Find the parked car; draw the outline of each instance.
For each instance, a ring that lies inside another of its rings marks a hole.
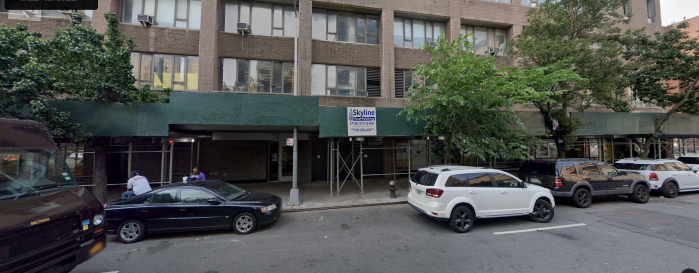
[[[218,229],[232,229],[239,234],[247,234],[253,232],[259,225],[270,224],[277,220],[281,212],[281,197],[264,193],[250,192],[222,181],[212,180],[205,181],[181,182],[164,186],[145,194],[125,200],[121,199],[105,206],[109,234],[116,234],[122,243],[132,243],[143,239],[146,234],[165,232],[205,230]]]
[[[682,156],[677,158],[677,160],[683,163],[691,168],[695,171],[699,171],[699,156],[693,155],[695,156]]]
[[[612,166],[603,162],[590,160],[583,158],[572,158],[568,159],[538,159],[526,161],[519,170],[518,175],[521,180],[540,185],[545,188],[550,189],[553,196],[558,197],[570,197],[575,205],[584,209],[591,205],[592,197],[603,196],[626,195],[633,201],[640,203],[646,203],[649,199],[649,183],[644,177],[637,173],[631,173],[618,170]]]
[[[676,198],[680,191],[695,191],[699,190],[699,175],[694,170],[678,160],[664,159],[652,160],[654,159],[620,159],[613,166],[630,173],[637,173],[641,175],[650,182],[650,188],[654,191],[660,191],[666,198]]]
[[[549,190],[538,186],[525,183],[505,172],[498,170],[456,166],[434,166],[427,168],[421,168],[411,177],[408,201],[411,206],[420,212],[438,221],[448,221],[450,226],[454,231],[462,233],[470,230],[476,218],[489,218],[528,215],[531,220],[542,223],[548,222],[554,217],[554,200]]]

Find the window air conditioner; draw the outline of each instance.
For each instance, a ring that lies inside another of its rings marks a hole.
[[[61,7],[63,8],[59,8],[59,12],[64,13],[62,14],[69,15],[69,16],[73,13],[78,11],[76,10],[72,10],[65,7]]]
[[[138,21],[145,27],[147,27],[149,25],[153,25],[154,21],[154,20],[152,16],[143,14],[139,14],[138,17]]]
[[[249,28],[249,24],[247,23],[237,23],[237,31],[243,35],[243,37],[245,33],[249,33],[250,32]]]
[[[499,48],[489,48],[489,54],[491,55],[495,55],[499,53]]]

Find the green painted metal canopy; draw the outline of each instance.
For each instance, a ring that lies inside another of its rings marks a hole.
[[[572,113],[572,115],[580,118],[586,126],[577,131],[577,135],[588,136],[613,135],[634,135],[653,134],[655,129],[656,122],[661,118],[663,114],[657,113],[639,113],[579,112],[577,113]],[[663,124],[662,133],[667,136],[682,136],[691,137],[699,135],[699,115],[695,115],[680,113],[671,115],[670,119]]]

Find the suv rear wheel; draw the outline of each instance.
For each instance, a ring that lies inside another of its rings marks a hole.
[[[677,197],[679,192],[678,185],[674,182],[668,182],[663,193],[664,196],[668,198],[673,198]]]
[[[650,194],[648,188],[644,185],[639,184],[634,187],[633,193],[629,195],[630,199],[635,202],[640,203],[648,203]]]
[[[574,193],[572,198],[574,203],[577,207],[584,208],[588,208],[591,204],[591,196],[590,192],[586,189],[582,188],[578,188]]]
[[[473,213],[470,208],[464,205],[455,207],[451,214],[451,218],[449,222],[450,227],[456,232],[463,233],[467,232],[471,229],[473,222],[474,216],[473,218]]]
[[[548,222],[553,218],[554,214],[554,209],[549,202],[542,199],[540,199],[535,202],[534,206],[533,211],[529,216],[530,220],[540,223],[544,223]]]

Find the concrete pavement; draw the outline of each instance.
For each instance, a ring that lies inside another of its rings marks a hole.
[[[208,272],[449,272],[680,272],[688,268],[699,269],[699,193],[689,193],[672,200],[653,196],[648,204],[633,203],[624,197],[594,199],[591,209],[574,208],[563,200],[558,200],[554,220],[545,224],[533,223],[522,217],[477,220],[470,233],[460,234],[451,231],[446,223],[433,221],[405,204],[330,210],[286,213],[273,225],[261,228],[252,234],[243,236],[227,231],[154,235],[139,243],[124,245],[110,235],[108,247],[91,260],[77,268],[74,272]],[[543,231],[525,231],[542,227],[557,228]]]

